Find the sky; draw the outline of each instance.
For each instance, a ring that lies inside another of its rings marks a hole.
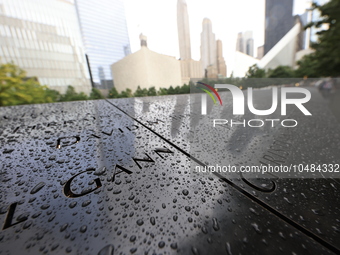
[[[200,35],[202,31],[202,22],[205,17],[209,18],[212,23],[212,28],[216,39],[222,40],[223,46],[223,55],[227,65],[228,74],[229,76],[233,67],[234,55],[236,48],[236,40],[238,32],[253,31],[254,45],[255,45],[254,52],[256,58],[257,47],[264,45],[265,0],[186,0],[187,4],[190,30],[191,50],[192,57],[195,61],[200,59]],[[132,53],[140,49],[140,45],[139,34],[142,33],[147,36],[147,40],[148,48],[158,53],[176,57],[179,58],[179,49],[177,29],[177,0],[124,0],[128,31]],[[293,14],[302,14],[308,6],[308,0],[295,0]]]

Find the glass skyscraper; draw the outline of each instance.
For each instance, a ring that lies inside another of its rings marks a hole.
[[[294,25],[293,8],[293,0],[265,0],[265,35],[264,54],[267,54],[286,34]]]
[[[112,87],[112,78],[110,66],[130,53],[130,46],[125,15],[123,0],[77,0],[75,1],[86,53],[88,55],[94,82],[102,85],[101,88],[107,88],[111,85]]]
[[[48,86],[61,92],[65,92],[68,85],[72,85],[78,91],[89,93],[91,88],[84,53],[84,49],[78,22],[76,10],[73,0],[0,0],[0,63],[12,62],[27,71],[27,75],[31,77],[34,76],[38,78],[40,83]]]

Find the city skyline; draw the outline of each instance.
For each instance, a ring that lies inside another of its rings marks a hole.
[[[200,60],[200,35],[202,31],[202,22],[204,18],[209,18],[213,25],[213,30],[217,38],[223,41],[223,55],[228,67],[228,76],[232,69],[235,50],[235,43],[239,32],[250,30],[253,31],[254,39],[254,53],[258,47],[262,46],[264,42],[265,8],[265,0],[254,1],[244,0],[238,1],[222,0],[200,1],[186,0],[188,9],[191,45],[191,57],[195,60]],[[148,36],[148,44],[149,48],[159,53],[180,58],[178,42],[177,19],[177,0],[166,1],[146,0],[142,2],[134,0],[125,0],[125,5],[129,36],[130,38],[131,51],[134,52],[140,49],[139,34],[142,33]],[[296,0],[293,13],[298,14],[303,13],[307,5],[307,0]]]

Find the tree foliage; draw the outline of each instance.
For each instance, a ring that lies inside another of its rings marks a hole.
[[[99,99],[103,99],[104,97],[98,89],[94,88],[93,87],[90,95],[90,98],[88,98],[92,100]]]
[[[82,92],[78,93],[75,91],[74,87],[70,86],[68,86],[68,87],[65,94],[63,94],[60,98],[60,102],[75,101],[83,100],[87,100],[88,98],[86,94]]]
[[[41,86],[38,81],[34,78],[27,78],[26,72],[17,66],[12,63],[5,64],[0,64],[0,106],[4,106],[24,104],[41,103],[47,103],[52,102],[59,97],[59,93],[55,91],[50,90],[45,86]]]
[[[255,63],[254,65],[250,66],[246,74],[246,77],[249,78],[264,78],[266,76],[266,72],[265,69],[263,69],[259,68]]]
[[[312,44],[312,48],[315,50],[312,54],[305,56],[302,60],[298,62],[299,67],[297,71],[300,75],[311,77],[332,76],[340,76],[340,4],[340,0],[330,0],[329,2],[321,6],[313,2],[313,8],[319,10],[321,14],[321,20],[315,22],[311,22],[307,27],[311,27],[320,28],[324,24],[329,28],[318,32],[319,39],[317,43]]]

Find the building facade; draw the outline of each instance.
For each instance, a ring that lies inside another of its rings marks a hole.
[[[287,34],[294,25],[293,10],[293,0],[266,0],[265,9],[265,33],[264,56]]]
[[[217,40],[216,42],[217,56],[217,64],[216,62],[217,70],[217,74],[223,77],[226,77],[227,73],[225,59],[224,61],[223,55],[222,42],[221,40]]]
[[[158,90],[160,88],[167,88],[171,86],[175,87],[181,85],[182,85],[181,70],[180,61],[173,57],[157,53],[149,49],[145,46],[142,46],[140,50],[131,54],[111,65],[112,74],[115,78],[115,87],[119,93],[128,88],[135,92],[139,85],[142,88],[149,88],[153,86]]]
[[[189,21],[187,9],[187,5],[185,0],[178,0],[177,5],[177,20],[178,36],[179,44],[180,56],[181,60],[190,60],[191,58],[191,49],[190,36]]]
[[[246,54],[253,57],[254,55],[254,47],[253,32],[251,31],[247,31],[243,33],[242,32],[238,33],[236,46],[236,50],[238,51]]]
[[[121,59],[130,54],[130,43],[128,34],[123,0],[75,0],[77,12],[83,40],[86,54],[88,55],[94,82],[101,85],[101,89],[112,85],[108,81],[112,81],[111,64]]]
[[[207,67],[211,65],[216,66],[216,44],[215,35],[212,31],[212,24],[210,20],[211,19],[205,18],[203,21],[202,25],[201,42],[201,59],[203,70],[206,72]]]
[[[31,77],[37,77],[40,83],[58,91],[62,93],[66,91],[68,85],[72,85],[79,92],[81,91],[89,94],[91,87],[88,79],[88,75],[81,36],[75,7],[73,1],[43,0],[0,0],[0,61],[3,63],[12,62],[27,71],[27,75]]]

